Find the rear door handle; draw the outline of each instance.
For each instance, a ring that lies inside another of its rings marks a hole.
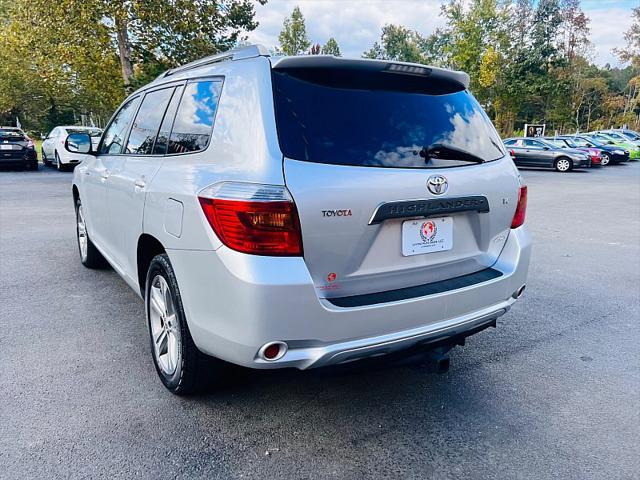
[[[142,179],[136,179],[134,183],[135,189],[140,190],[144,189],[146,185],[146,182]]]
[[[110,170],[106,170],[101,173],[101,179],[102,181],[106,181],[110,175],[111,173],[111,171]]]

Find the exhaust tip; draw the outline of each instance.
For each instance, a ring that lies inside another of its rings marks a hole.
[[[523,294],[525,290],[526,286],[526,285],[527,284],[523,285],[511,295],[515,299],[519,299]]]
[[[274,342],[270,342],[262,346],[258,352],[258,357],[263,360],[271,362],[278,360],[284,356],[288,349],[287,343],[280,341],[276,341]]]

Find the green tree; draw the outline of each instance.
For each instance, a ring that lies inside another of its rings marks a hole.
[[[364,53],[363,57],[368,58],[372,58],[420,63],[424,63],[425,59],[422,51],[423,47],[424,39],[420,34],[403,26],[388,24],[383,27],[380,42],[375,42],[372,48]]]
[[[283,28],[278,37],[281,51],[287,55],[299,55],[305,53],[311,45],[307,35],[304,17],[298,6],[296,6],[293,11],[290,17],[284,19]]]
[[[341,57],[341,52],[338,44],[336,40],[332,37],[322,46],[321,53],[325,55],[333,55],[337,57]]]
[[[640,7],[632,8],[632,14],[633,22],[629,29],[625,32],[624,36],[627,43],[625,47],[613,49],[623,63],[630,63],[636,69],[640,70]]]

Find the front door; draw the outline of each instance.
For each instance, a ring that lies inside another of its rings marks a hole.
[[[92,239],[112,261],[116,261],[114,253],[115,248],[110,231],[109,210],[107,196],[107,191],[110,186],[112,173],[120,171],[125,160],[122,151],[125,136],[138,105],[139,97],[135,97],[124,104],[112,120],[104,134],[98,153],[94,161],[83,170],[85,193],[82,200],[87,212],[85,212],[89,220],[89,233]]]

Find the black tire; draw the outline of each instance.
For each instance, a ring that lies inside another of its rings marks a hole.
[[[66,168],[61,162],[58,154],[56,150],[55,153],[55,161],[57,170],[62,172],[67,170]]]
[[[567,157],[560,157],[554,161],[554,169],[559,172],[564,173],[571,171],[573,168],[573,164],[572,160]],[[567,165],[566,161],[567,163],[568,161],[568,168],[564,166]]]
[[[167,254],[158,254],[151,262],[147,274],[145,288],[145,307],[151,352],[155,368],[161,381],[168,390],[177,395],[187,395],[203,390],[213,382],[219,379],[222,362],[206,355],[198,350],[191,336],[186,320],[180,293],[175,274]],[[151,319],[151,292],[152,284],[158,275],[162,277],[165,281],[170,293],[176,322],[174,326],[178,331],[179,335],[178,346],[178,359],[174,371],[170,374],[163,372],[156,350]]]
[[[86,249],[87,247],[86,256],[83,256],[80,237],[80,216],[81,202],[80,198],[77,198],[75,206],[76,218],[76,235],[80,258],[82,264],[86,267],[92,269],[100,269],[104,268],[109,264],[90,239],[85,223]]]
[[[41,151],[42,155],[43,165],[48,167],[52,165],[51,161],[48,160],[44,151],[44,150]]]

